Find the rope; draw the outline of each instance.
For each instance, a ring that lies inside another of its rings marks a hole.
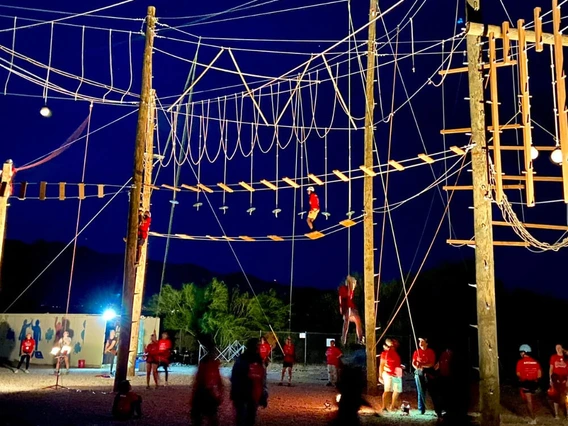
[[[68,291],[65,314],[68,315],[69,309],[74,270],[75,263],[76,257],[77,239],[74,239],[73,246],[71,264],[69,282]],[[81,182],[85,181],[86,170],[88,151],[90,128],[91,118],[92,114],[93,104],[91,104],[89,108],[89,112],[86,138],[82,172]],[[80,198],[78,202],[77,218],[76,223],[75,232],[77,236],[79,229],[81,215],[82,199]]]
[[[74,237],[54,258],[15,299],[4,311],[5,314],[38,280],[56,261],[77,239],[89,226],[116,197],[121,194],[125,187],[129,185],[132,179],[131,177],[121,188],[119,191],[118,190],[93,217]]]
[[[11,56],[10,67],[8,71],[8,74],[6,79],[4,91],[4,95],[8,94],[7,93],[7,90],[8,84],[12,71],[12,69],[14,61],[14,55],[12,54]],[[15,51],[16,31],[17,21],[17,17],[14,17],[13,35],[12,38],[12,51]]]
[[[294,197],[292,217],[292,226],[291,255],[290,278],[290,285],[289,316],[289,322],[288,333],[291,332],[292,310],[293,290],[294,268],[295,243],[296,241],[295,235],[296,219],[297,197],[297,188],[294,188]],[[297,182],[298,172],[298,148],[299,144],[296,143],[295,166],[294,178]],[[303,193],[299,195],[303,198]]]

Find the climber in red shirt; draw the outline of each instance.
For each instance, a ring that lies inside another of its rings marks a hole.
[[[537,361],[529,355],[532,351],[530,346],[526,344],[522,344],[519,349],[521,359],[517,362],[516,369],[516,373],[520,383],[520,391],[522,399],[525,401],[530,416],[532,420],[532,424],[536,424],[536,420],[533,409],[532,396],[537,390],[539,385],[538,382],[542,376],[542,371],[538,361]]]
[[[283,362],[283,366],[281,374],[281,380],[278,386],[282,386],[286,370],[288,369],[289,380],[288,381],[288,386],[291,386],[292,372],[293,365],[295,360],[295,350],[294,346],[290,337],[288,337],[283,348],[284,359]]]
[[[170,356],[172,344],[170,340],[167,332],[162,332],[161,338],[158,342],[158,347],[156,355],[156,358],[158,365],[156,369],[163,365],[165,372],[165,384],[167,387],[168,381],[168,367],[170,363]]]
[[[20,360],[16,369],[13,373],[18,373],[25,360],[26,366],[25,373],[29,373],[29,366],[30,360],[33,355],[35,346],[35,342],[33,338],[31,333],[28,333],[23,341],[22,341],[20,350],[21,354]]]
[[[354,292],[357,282],[352,276],[348,276],[345,282],[345,284],[339,287],[339,303],[340,313],[343,317],[342,344],[345,346],[349,329],[349,325],[351,322],[355,323],[358,342],[358,344],[365,344],[361,319],[355,304],[353,300]]]
[[[565,411],[565,415],[568,416],[567,384],[568,378],[568,363],[566,360],[565,350],[561,344],[557,344],[555,348],[556,352],[550,359],[549,375],[550,377],[550,385],[553,391],[551,398],[554,404],[555,419],[559,419],[559,407],[561,403]]]
[[[146,241],[148,237],[149,229],[151,222],[151,213],[148,211],[143,212],[145,213],[139,215],[138,238],[137,250],[136,265],[139,263],[142,248]]]
[[[309,186],[307,190],[309,197],[309,203],[310,209],[308,212],[307,223],[311,231],[316,231],[314,224],[314,222],[318,215],[320,211],[319,199],[317,195],[313,186]]]

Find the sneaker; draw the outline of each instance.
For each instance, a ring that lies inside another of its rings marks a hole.
[[[537,420],[536,419],[532,419],[532,420],[528,422],[528,424],[532,424],[533,425],[537,424]]]
[[[29,374],[29,370],[27,369],[23,371],[25,372],[23,373]]]
[[[279,382],[278,386],[283,386],[283,382]]]
[[[288,381],[288,387],[291,387],[292,386],[290,381],[289,383]]]
[[[332,384],[331,382],[327,382],[326,385],[327,386],[329,387],[333,385]]]
[[[14,370],[14,374],[17,374],[19,371],[19,369],[15,369],[17,370]]]

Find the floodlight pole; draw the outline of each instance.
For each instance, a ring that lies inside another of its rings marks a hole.
[[[3,255],[3,249],[5,240],[6,226],[7,213],[8,201],[12,191],[13,161],[8,159],[3,165],[2,169],[2,173],[0,177],[0,292],[2,288],[1,281],[1,274]]]
[[[473,183],[474,220],[476,273],[479,368],[480,375],[479,398],[482,426],[498,426],[500,422],[500,391],[498,357],[496,308],[492,219],[492,194],[489,178],[489,150],[487,146],[484,87],[484,77],[481,36],[467,34],[468,71],[470,107],[471,129],[473,147],[471,151]],[[481,23],[481,11],[480,0],[466,0],[467,21],[473,23]]]
[[[118,347],[118,352],[114,390],[116,391],[119,384],[127,377],[133,315],[134,296],[136,285],[136,269],[138,221],[143,186],[144,160],[148,137],[151,98],[152,94],[152,59],[155,22],[155,7],[149,6],[146,21],[146,35],[142,73],[142,81],[135,148],[133,177],[130,201],[126,250],[126,255],[123,287],[121,324]]]
[[[374,210],[373,177],[365,173],[364,182],[364,212],[363,229],[364,251],[364,287],[365,325],[366,348],[367,394],[374,395],[378,394],[377,383],[376,348],[375,288],[374,233]],[[366,86],[366,103],[364,137],[364,164],[368,170],[373,170],[374,124],[374,107],[375,59],[376,17],[378,9],[378,0],[370,0],[368,40]]]

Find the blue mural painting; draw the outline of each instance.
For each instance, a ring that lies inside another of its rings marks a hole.
[[[36,320],[34,325],[31,326],[33,333],[33,338],[36,344],[36,348],[39,347],[40,341],[42,340],[41,337],[41,333],[42,331],[40,325],[40,320]]]
[[[52,328],[48,328],[48,329],[45,335],[45,340],[47,341],[51,341],[54,337],[54,330]]]
[[[17,340],[21,341],[25,340],[26,336],[28,332],[27,329],[32,327],[33,321],[33,320],[28,321],[27,319],[24,319],[21,328],[19,335],[19,339]]]

